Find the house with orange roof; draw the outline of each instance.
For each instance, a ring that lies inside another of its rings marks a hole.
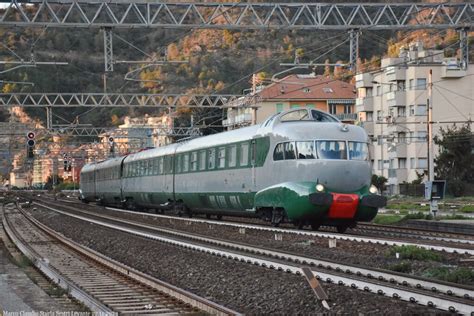
[[[250,108],[236,103],[227,111],[227,118],[222,124],[230,129],[234,129],[240,127],[262,122],[271,115],[293,108],[300,107],[312,107],[330,113],[337,117],[342,121],[349,123],[354,123],[357,118],[355,111],[356,90],[354,85],[343,81],[323,76],[313,75],[298,75],[294,74],[272,83],[255,91],[257,103]]]

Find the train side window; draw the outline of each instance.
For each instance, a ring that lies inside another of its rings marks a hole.
[[[240,146],[240,153],[239,162],[239,166],[246,166],[248,165],[249,151],[249,144],[247,143],[242,143]]]
[[[145,161],[146,163],[146,175],[148,175],[148,176],[152,174],[152,160],[149,159]]]
[[[192,152],[191,155],[191,171],[195,171],[197,170],[198,158],[198,153],[196,152]]]
[[[216,164],[216,152],[214,148],[208,150],[208,169],[214,169]]]
[[[163,157],[159,157],[158,160],[158,170],[159,174],[163,174],[164,166],[163,161]]]
[[[228,166],[231,167],[235,167],[237,162],[237,145],[232,145],[229,147],[228,162]]]
[[[189,154],[187,153],[183,155],[183,172],[188,172],[189,168]]]
[[[200,151],[199,154],[199,170],[205,170],[206,168],[206,151]]]
[[[175,167],[176,173],[181,173],[182,167],[182,156],[180,155],[178,155],[176,159],[176,169]]]
[[[226,156],[226,148],[224,147],[222,147],[218,149],[218,168],[225,168]]]
[[[297,155],[298,159],[312,159],[316,158],[315,155],[314,141],[305,141],[303,142],[296,142]]]
[[[295,146],[294,142],[285,142],[284,145],[284,152],[285,160],[294,159],[296,159]]]
[[[280,143],[276,145],[273,155],[273,160],[275,161],[284,160],[284,152],[283,143]]]
[[[153,175],[157,175],[158,173],[158,158],[154,158],[156,159],[153,159]]]

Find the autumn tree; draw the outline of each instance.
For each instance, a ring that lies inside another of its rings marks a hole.
[[[454,126],[440,129],[440,136],[435,136],[434,141],[439,147],[439,152],[435,160],[435,172],[438,179],[447,179],[447,188],[454,196],[459,196],[464,193],[466,186],[470,186],[474,185],[474,164],[472,163],[474,159],[474,154],[472,146],[473,138],[471,131],[470,125],[465,125],[461,127]]]

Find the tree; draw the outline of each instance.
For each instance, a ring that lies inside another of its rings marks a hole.
[[[385,189],[385,184],[387,183],[388,179],[382,176],[380,176],[373,174],[371,180],[371,184],[372,184],[377,187],[380,191],[381,192],[383,192]]]
[[[474,153],[471,145],[473,136],[471,132],[470,125],[465,125],[461,127],[453,126],[454,127],[440,128],[440,137],[436,136],[434,139],[435,144],[439,146],[439,155],[434,159],[435,165],[435,172],[438,179],[447,179],[448,190],[455,196],[459,196],[463,194],[466,185],[474,185],[474,165],[472,162],[474,158]]]

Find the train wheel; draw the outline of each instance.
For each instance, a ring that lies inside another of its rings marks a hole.
[[[343,234],[341,233],[345,233],[348,227],[347,225],[341,225],[337,226],[337,232]]]
[[[304,221],[300,221],[296,223],[298,224],[297,225],[298,229],[303,229],[304,227]]]
[[[222,220],[222,215],[217,215],[217,219],[220,220]]]

